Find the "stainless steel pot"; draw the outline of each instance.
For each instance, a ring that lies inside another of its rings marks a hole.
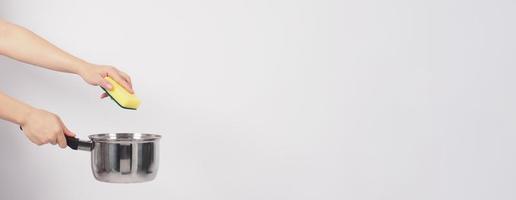
[[[151,181],[155,178],[158,170],[159,162],[159,145],[160,135],[150,134],[124,133],[115,133],[111,134],[98,134],[89,136],[89,141],[80,140],[77,138],[67,136],[67,143],[69,147],[75,150],[91,151],[91,165],[93,174],[96,179],[103,182],[118,183],[131,183]]]

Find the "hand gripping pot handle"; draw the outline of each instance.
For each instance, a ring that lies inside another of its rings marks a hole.
[[[77,138],[69,136],[65,136],[67,144],[67,146],[74,150],[80,150],[87,151],[91,151],[93,147],[93,143],[91,141],[87,141],[81,140]],[[20,125],[19,129],[23,131],[23,129]]]

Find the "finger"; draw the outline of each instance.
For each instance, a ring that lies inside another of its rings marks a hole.
[[[129,85],[130,88],[132,88],[130,89],[134,91],[132,84],[132,82],[130,76],[124,72],[120,71],[119,71],[122,77]]]
[[[74,137],[76,136],[76,134],[69,130],[61,119],[59,119],[60,125],[61,123],[62,131],[65,134],[63,135]]]
[[[102,87],[103,88],[108,90],[112,90],[112,86],[113,87],[108,81],[101,77],[100,76],[97,82],[97,85]]]
[[[50,140],[49,138],[47,142],[53,145],[57,144],[56,143],[56,139],[55,138],[51,138]]]
[[[129,85],[128,82],[123,79],[119,73],[115,72],[116,73],[111,73],[110,72],[109,77],[113,78],[116,82],[122,85],[125,89],[131,93],[134,93],[132,89]]]
[[[104,78],[108,76],[108,72],[104,71],[100,73],[101,77]]]
[[[77,135],[71,131],[65,126],[64,127],[64,134],[67,136],[74,137]]]
[[[58,134],[57,138],[57,142],[60,148],[66,148],[67,144],[65,137],[65,135],[63,134]]]
[[[102,93],[100,97],[102,99],[108,97],[108,94],[106,93]]]

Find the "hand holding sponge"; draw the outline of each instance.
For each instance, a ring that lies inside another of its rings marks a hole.
[[[141,104],[141,100],[136,96],[127,91],[126,89],[110,77],[105,77],[106,80],[112,85],[112,89],[111,90],[107,90],[103,88],[102,89],[107,93],[109,97],[115,101],[119,106],[125,109],[129,109],[136,110],[139,106]]]

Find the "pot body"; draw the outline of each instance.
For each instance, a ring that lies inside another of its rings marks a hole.
[[[155,178],[158,170],[159,162],[159,135],[147,134],[118,133],[112,134],[100,134],[88,136],[92,142],[91,153],[91,165],[93,174],[96,179],[103,182],[118,183],[130,183],[151,181]]]

